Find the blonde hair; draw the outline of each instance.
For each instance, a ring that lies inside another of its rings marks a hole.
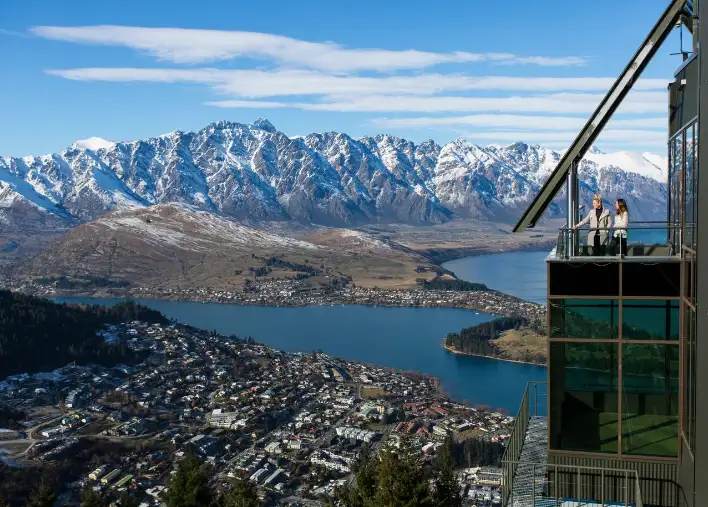
[[[598,193],[599,194],[594,194],[592,200],[595,201],[600,201],[598,202],[602,203],[602,195]]]

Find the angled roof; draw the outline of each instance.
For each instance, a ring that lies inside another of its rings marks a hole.
[[[669,5],[650,32],[621,74],[607,93],[588,121],[563,156],[559,163],[514,228],[513,232],[522,232],[528,228],[533,228],[561,189],[572,165],[580,161],[602,131],[646,66],[654,56],[678,20],[693,30],[693,0],[671,0]]]

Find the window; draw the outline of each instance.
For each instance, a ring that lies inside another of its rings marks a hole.
[[[551,425],[550,445],[552,449],[593,452],[618,453],[618,345],[614,343],[574,343],[552,342],[550,368]]]
[[[680,322],[679,300],[629,300],[625,299],[622,303],[622,339],[627,340],[679,340],[679,328]]]
[[[618,335],[618,326],[619,320],[618,301],[612,300],[580,299],[549,299],[550,309],[550,330],[549,337],[554,338],[578,338],[601,339],[616,339]]]
[[[669,201],[668,205],[669,217],[669,242],[675,246],[679,245],[680,235],[675,226],[681,224],[682,213],[682,190],[684,150],[684,146],[683,139],[686,131],[683,131],[675,136],[670,143],[669,174]]]
[[[627,454],[676,457],[678,452],[678,391],[679,349],[678,345],[643,344],[622,344],[622,451]]]
[[[685,424],[684,433],[688,434],[688,441],[690,450],[695,453],[696,421],[696,321],[696,312],[686,305],[685,330],[686,341],[685,344],[686,356],[684,361],[689,364],[687,365],[686,386],[686,407],[684,411],[687,415],[687,420]]]
[[[684,251],[683,259],[684,285],[683,296],[689,303],[693,304],[694,300],[695,268],[695,258],[693,254],[685,250]]]
[[[695,190],[694,183],[694,127],[690,126],[686,131],[685,150],[685,162],[684,166],[685,174],[685,214],[683,230],[684,237],[683,244],[694,249],[693,229],[694,213],[694,194]]]

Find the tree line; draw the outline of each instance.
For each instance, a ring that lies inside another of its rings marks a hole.
[[[363,450],[353,468],[355,478],[349,487],[335,490],[334,496],[328,499],[328,506],[341,505],[348,507],[462,507],[460,485],[454,470],[459,466],[474,466],[494,464],[502,457],[503,446],[479,439],[456,443],[449,439],[438,449],[437,455],[430,463],[425,461],[408,438],[404,437],[397,446],[389,445],[383,447],[378,455],[368,447]],[[212,467],[204,463],[194,451],[190,449],[183,460],[179,462],[162,499],[166,507],[262,507],[268,501],[259,497],[257,486],[244,475],[239,475],[219,488],[210,487],[210,479],[213,475]],[[87,487],[81,494],[81,507],[106,507],[117,500],[121,506],[134,507],[140,502],[128,493],[118,494],[113,492],[99,493]],[[34,507],[51,507],[56,500],[57,492],[52,483],[43,479],[29,496],[25,504]],[[0,498],[0,507],[11,505]]]
[[[528,319],[517,317],[501,317],[494,320],[463,329],[458,333],[451,333],[446,336],[445,341],[445,345],[463,353],[494,357],[498,356],[500,351],[493,341],[497,339],[505,332],[514,329],[518,329],[522,327],[533,326]]]
[[[378,456],[365,449],[354,466],[355,479],[352,487],[336,493],[336,498],[347,507],[460,507],[462,503],[459,483],[456,477],[452,443],[449,439],[440,449],[431,467],[426,467],[419,452],[415,451],[408,439],[404,437],[397,448],[390,445],[382,449]]]
[[[122,342],[108,343],[97,333],[107,324],[116,324],[138,320],[151,323],[169,324],[168,319],[158,312],[133,302],[125,302],[111,307],[58,304],[46,299],[0,290],[0,378],[19,373],[31,373],[50,370],[67,364],[73,361],[100,364],[108,366],[136,361],[136,355]]]
[[[489,289],[485,284],[479,283],[475,283],[457,279],[444,279],[436,277],[432,280],[428,281],[424,279],[419,279],[423,289],[426,290],[451,291],[469,292],[484,291],[488,291]]]

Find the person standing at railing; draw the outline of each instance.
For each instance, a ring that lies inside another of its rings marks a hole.
[[[593,207],[585,218],[575,225],[573,229],[577,229],[589,223],[590,227],[587,239],[587,245],[592,247],[593,256],[604,256],[606,252],[606,247],[608,243],[610,223],[611,221],[610,211],[603,207],[602,196],[596,193],[593,197]]]
[[[615,206],[614,230],[610,250],[612,255],[617,255],[617,248],[619,245],[619,255],[623,257],[627,252],[627,244],[629,220],[629,214],[626,202],[624,199],[617,199]]]

